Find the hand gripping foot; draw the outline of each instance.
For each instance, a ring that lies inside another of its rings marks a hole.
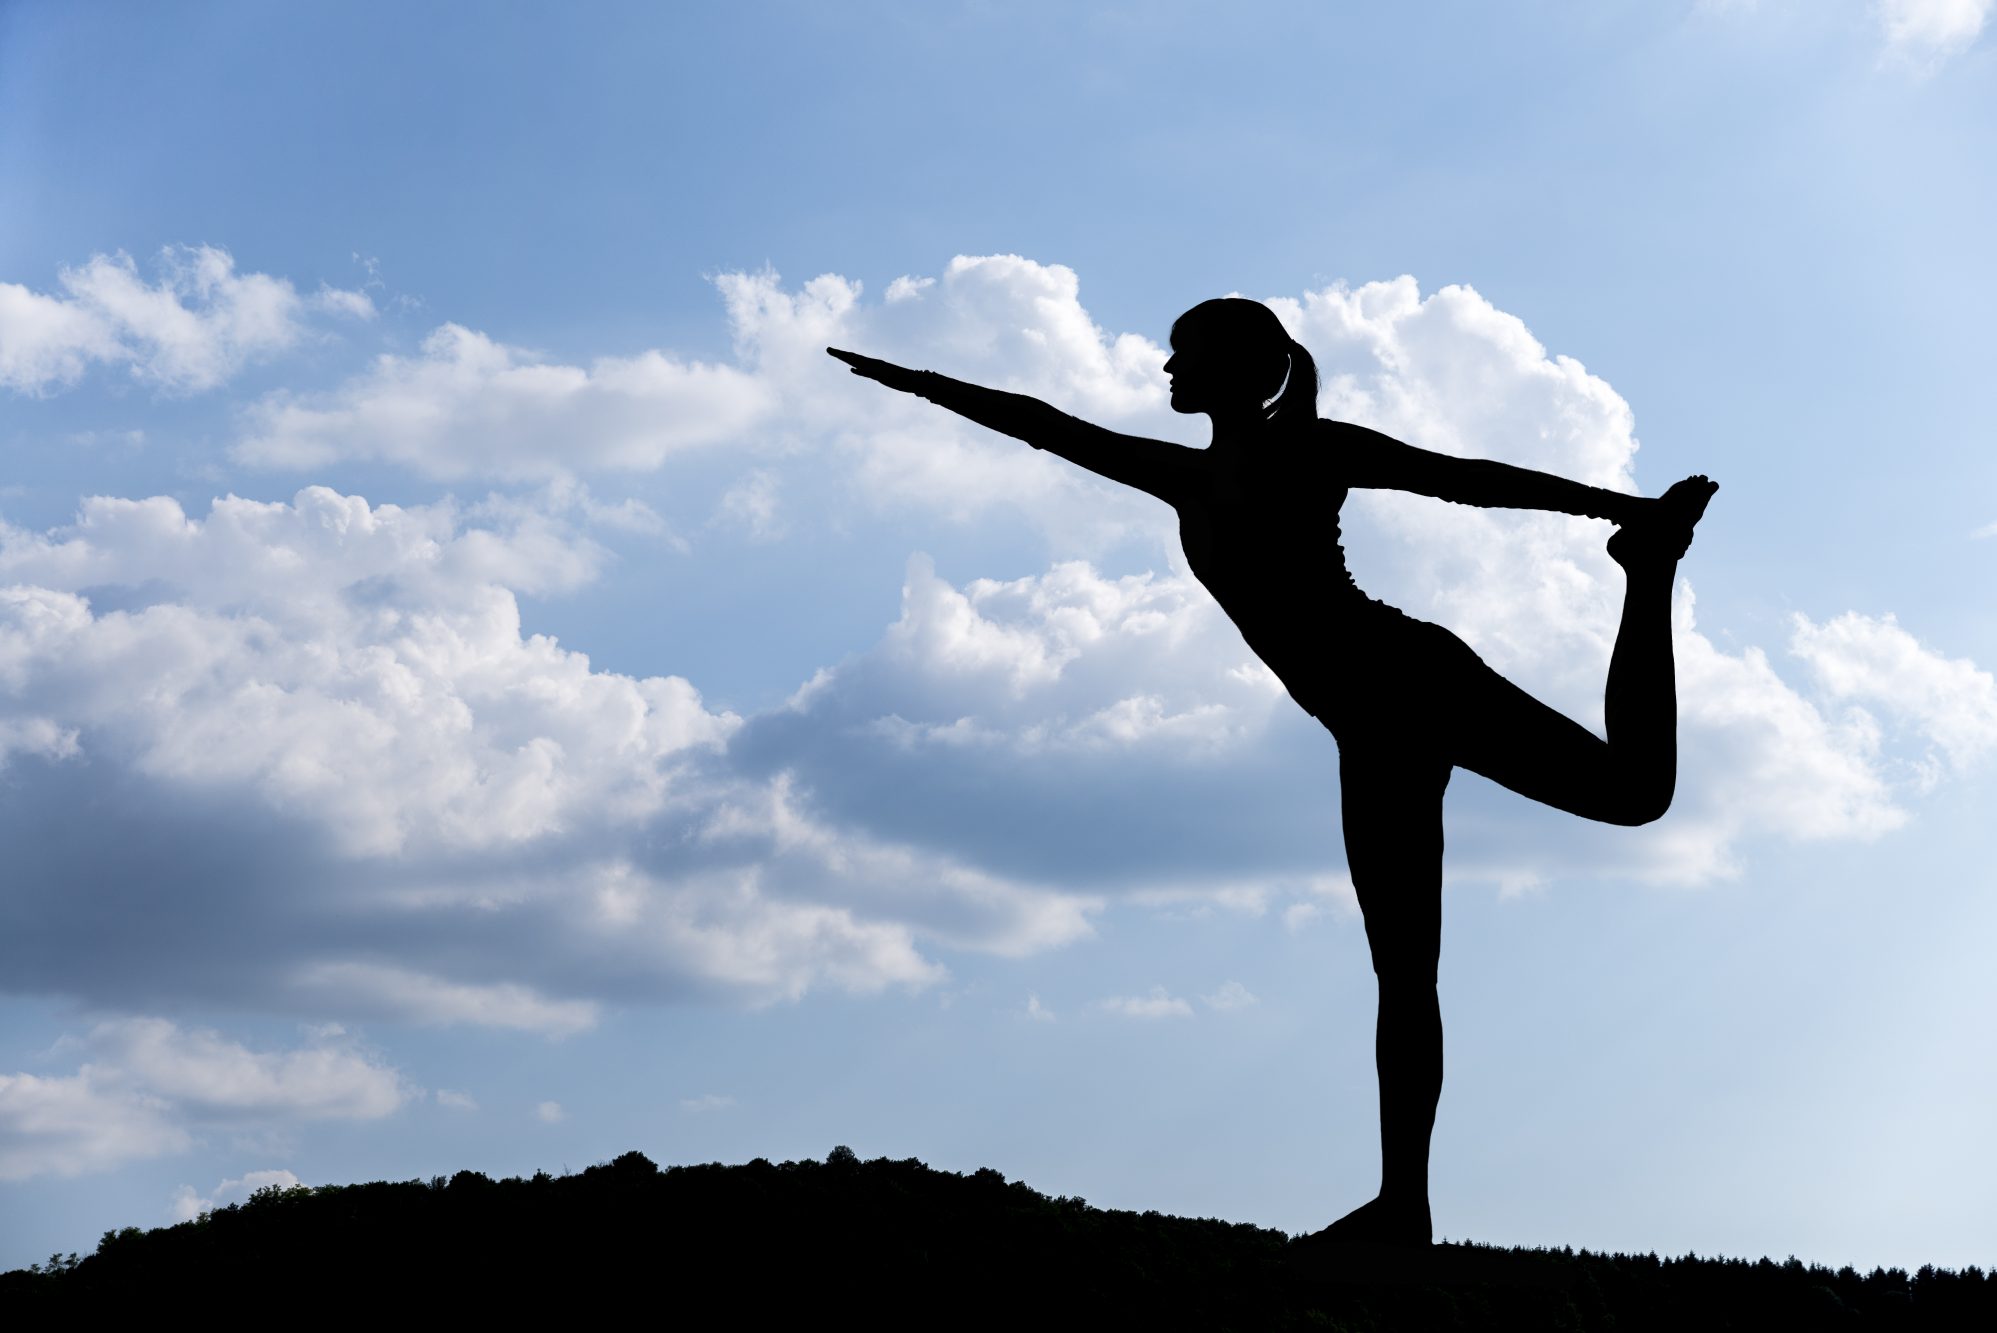
[[[1692,541],[1694,529],[1719,486],[1701,474],[1674,483],[1644,514],[1620,527],[1611,537],[1606,547],[1610,556],[1627,569],[1634,564],[1673,563],[1682,558]]]

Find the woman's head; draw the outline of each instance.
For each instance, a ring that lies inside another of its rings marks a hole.
[[[1233,297],[1205,301],[1182,314],[1170,332],[1173,353],[1164,366],[1172,381],[1172,405],[1175,411],[1238,417],[1256,415],[1278,426],[1302,425],[1316,419],[1318,376],[1311,355],[1290,337],[1272,310],[1259,302]]]

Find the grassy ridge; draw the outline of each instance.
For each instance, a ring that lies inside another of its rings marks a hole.
[[[1427,1254],[1395,1252],[1302,1262],[1283,1233],[1242,1224],[1092,1208],[1079,1198],[1051,1198],[987,1169],[965,1176],[836,1149],[826,1161],[658,1167],[635,1151],[574,1176],[495,1180],[470,1171],[424,1181],[275,1189],[176,1227],[108,1233],[91,1257],[0,1275],[0,1317],[81,1315],[117,1311],[270,1307],[273,1312],[608,1317],[636,1309],[650,1322],[817,1329],[858,1320],[873,1327],[1124,1327],[1389,1330],[1942,1329],[1997,1327],[1997,1280],[1978,1271],[1840,1271],[1789,1263],[1442,1246]]]

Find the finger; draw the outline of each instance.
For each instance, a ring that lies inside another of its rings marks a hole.
[[[880,381],[887,382],[898,376],[904,376],[912,373],[894,364],[879,359],[837,349],[827,348],[829,353],[849,366],[853,373]]]

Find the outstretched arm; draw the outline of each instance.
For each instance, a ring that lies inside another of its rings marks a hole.
[[[1620,525],[1636,519],[1656,502],[1649,499],[1594,487],[1549,474],[1485,459],[1466,459],[1421,449],[1356,424],[1333,422],[1333,444],[1345,482],[1349,487],[1402,490],[1475,506],[1538,509],[1606,519]]]
[[[978,386],[929,371],[918,371],[836,348],[826,348],[829,354],[850,366],[855,374],[927,399],[977,423],[1064,458],[1109,479],[1137,488],[1172,503],[1181,494],[1202,454],[1195,449],[1139,437],[1120,434],[1075,418],[1031,397]]]

